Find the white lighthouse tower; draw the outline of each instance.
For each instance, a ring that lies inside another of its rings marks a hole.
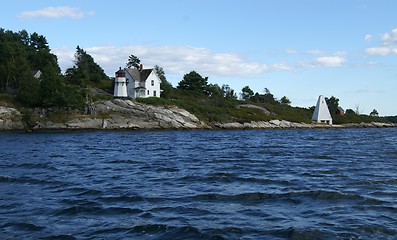
[[[127,85],[128,83],[125,76],[125,71],[121,69],[121,66],[120,68],[115,74],[114,93],[114,97],[117,98],[124,98],[128,97],[127,90]]]

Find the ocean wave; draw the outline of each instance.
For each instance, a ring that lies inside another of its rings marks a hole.
[[[54,215],[56,216],[65,215],[78,215],[82,214],[84,215],[88,214],[105,216],[108,215],[132,214],[138,214],[143,212],[143,210],[138,209],[134,208],[120,207],[109,207],[89,206],[74,206],[63,209],[55,211]]]
[[[217,182],[230,183],[234,182],[251,183],[255,183],[269,185],[291,186],[293,183],[287,180],[273,179],[268,178],[246,177],[240,177],[238,176],[239,174],[228,173],[224,172],[216,172],[218,173],[214,173],[202,176],[196,175],[191,175],[183,176],[176,180],[183,182],[197,182],[210,183]]]
[[[179,226],[181,227],[170,226],[163,224],[147,224],[143,225],[134,226],[128,233],[136,236],[143,237],[149,237],[154,240],[162,240],[195,239],[221,240],[225,239],[218,235],[205,233],[199,229],[195,227],[191,226]]]
[[[311,229],[304,229],[293,227],[277,230],[272,230],[268,231],[268,235],[270,235],[274,237],[286,239],[308,239],[312,240],[321,239],[329,239],[336,238],[336,236],[335,235],[331,233],[327,233],[320,230],[315,229],[309,230]]]
[[[140,165],[144,164],[144,165],[148,163],[142,161],[134,160],[126,159],[128,160],[113,160],[105,162],[105,163],[112,164],[135,164]]]
[[[44,169],[53,171],[57,171],[58,169],[55,167],[45,163],[21,163],[21,164],[14,166],[19,168],[34,169]]]
[[[363,199],[363,197],[354,194],[350,194],[333,191],[302,191],[300,192],[276,193],[268,193],[256,192],[246,193],[234,195],[226,195],[214,193],[210,194],[203,194],[197,195],[193,197],[194,200],[203,201],[219,201],[228,202],[237,201],[242,202],[275,199],[276,200],[280,199],[306,197],[317,200],[342,200]]]
[[[49,236],[44,237],[38,239],[42,240],[76,240],[77,238],[71,235],[51,235]]]
[[[60,186],[64,186],[67,184],[65,183],[60,181],[52,180],[39,179],[27,177],[15,177],[7,175],[0,175],[0,183],[15,183],[41,185],[46,185],[59,187]]]
[[[31,223],[19,222],[10,222],[0,226],[1,229],[8,228],[12,228],[19,231],[41,231],[46,228],[43,226],[39,226]]]

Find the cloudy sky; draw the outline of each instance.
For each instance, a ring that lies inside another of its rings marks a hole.
[[[130,54],[137,55],[146,68],[158,65],[164,68],[168,80],[175,86],[185,74],[193,70],[209,78],[209,83],[228,84],[239,93],[244,86],[249,86],[256,92],[263,93],[264,88],[268,88],[278,99],[286,95],[294,106],[309,107],[315,105],[318,95],[334,96],[340,99],[340,106],[369,114],[374,108],[382,115],[397,115],[396,99],[397,85],[397,1],[393,0],[298,0],[248,0],[244,1],[224,0],[189,0],[101,1],[75,0],[59,1],[49,0],[33,1],[22,0],[18,1],[5,1],[1,3],[0,27],[17,32],[23,29],[46,36],[53,53],[57,55],[60,66],[64,70],[73,65],[73,55],[78,45],[88,52],[110,77],[120,66],[124,67]]]

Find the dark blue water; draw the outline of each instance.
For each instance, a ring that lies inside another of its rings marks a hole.
[[[280,130],[246,131],[195,131],[44,133],[0,133],[0,239],[397,239],[397,129]]]

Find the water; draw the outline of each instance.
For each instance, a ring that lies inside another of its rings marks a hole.
[[[195,131],[156,131],[59,133],[0,133],[0,239],[397,239],[397,129],[335,129],[329,130]]]

